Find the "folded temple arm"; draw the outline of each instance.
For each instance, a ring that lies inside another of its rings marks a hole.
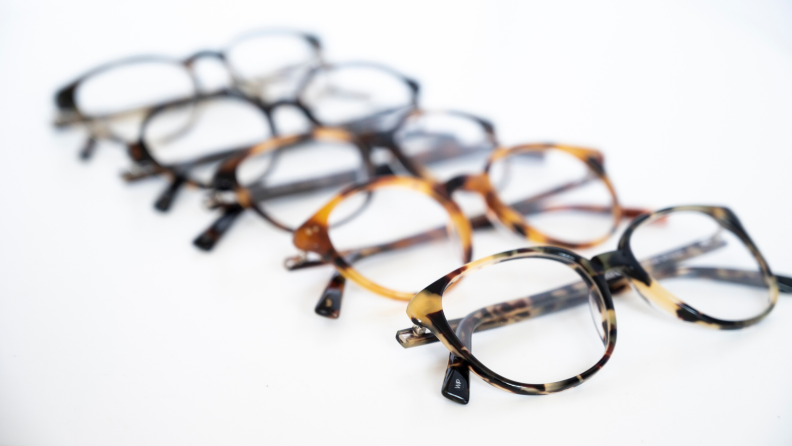
[[[475,326],[474,332],[481,331],[521,321],[530,318],[570,308],[588,302],[588,290],[583,281],[531,296],[497,304],[476,310],[464,318],[449,320],[451,327],[456,330],[458,324],[464,319],[474,316],[482,320],[470,326]],[[765,286],[764,276],[757,271],[751,271],[723,268],[681,266],[678,263],[725,246],[726,242],[717,235],[712,238],[700,241],[653,257],[640,263],[652,271],[652,276],[656,279],[694,277],[750,286]],[[437,342],[437,338],[430,332],[414,328],[399,330],[396,337],[399,344],[406,348]],[[622,276],[612,278],[607,281],[612,294],[626,289],[627,283]],[[792,294],[792,279],[784,276],[775,275],[779,285],[779,291]]]

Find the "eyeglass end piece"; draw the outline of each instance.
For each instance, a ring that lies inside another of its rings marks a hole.
[[[441,391],[443,396],[452,401],[464,405],[469,403],[469,370],[466,364],[458,358],[452,353],[449,357],[449,363],[443,383]]]

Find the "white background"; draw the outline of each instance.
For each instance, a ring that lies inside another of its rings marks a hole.
[[[683,204],[726,204],[736,211],[775,271],[792,274],[792,233],[789,229],[792,184],[792,4],[783,1],[543,2],[187,1],[143,0],[134,2],[3,2],[0,6],[0,388],[0,445],[406,444],[792,444],[792,297],[782,295],[775,311],[758,326],[735,332],[709,330],[659,314],[633,293],[616,299],[619,338],[613,359],[596,377],[578,388],[552,396],[520,397],[496,390],[474,377],[469,406],[452,404],[438,393],[447,356],[441,345],[405,351],[393,340],[395,330],[409,326],[403,306],[348,285],[341,319],[328,321],[313,314],[313,306],[330,273],[328,269],[288,273],[281,268],[282,258],[295,252],[288,237],[251,214],[244,216],[212,255],[194,250],[189,241],[215,217],[200,206],[202,193],[182,193],[170,215],[155,213],[151,204],[164,185],[157,181],[125,186],[117,175],[128,164],[121,149],[104,143],[89,164],[76,159],[82,135],[52,130],[52,94],[58,86],[98,63],[136,53],[186,54],[196,49],[219,47],[244,30],[274,24],[314,31],[322,37],[329,60],[367,59],[385,62],[420,80],[425,107],[462,109],[493,119],[503,143],[554,140],[600,147],[623,203],[654,208]],[[498,232],[475,236],[476,257],[525,244]]]

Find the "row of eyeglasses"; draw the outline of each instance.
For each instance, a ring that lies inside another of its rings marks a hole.
[[[168,181],[154,208],[167,212],[185,185],[207,190],[207,206],[218,211],[217,220],[193,241],[198,248],[211,251],[241,213],[251,210],[276,227],[291,233],[299,254],[284,261],[289,271],[330,264],[336,269],[315,308],[317,315],[338,318],[346,280],[385,297],[410,302],[407,311],[414,327],[397,332],[397,341],[406,348],[440,341],[451,351],[441,393],[454,402],[468,403],[470,370],[494,386],[516,394],[545,394],[572,388],[591,377],[608,361],[616,345],[616,318],[611,295],[632,288],[650,303],[682,320],[722,329],[742,328],[758,322],[772,310],[780,292],[792,293],[792,278],[774,275],[733,212],[720,206],[679,206],[654,212],[622,207],[605,172],[603,154],[597,150],[556,143],[530,143],[501,148],[492,123],[466,112],[423,110],[419,105],[419,83],[389,67],[372,62],[326,62],[317,36],[282,29],[245,33],[221,50],[203,50],[184,58],[141,56],[101,65],[56,92],[56,127],[82,127],[88,135],[80,156],[88,160],[101,140],[122,143],[134,165],[122,177],[129,182],[158,178]],[[543,246],[523,248],[474,260],[472,233],[495,226]],[[587,259],[569,250],[590,248],[610,239],[624,219],[633,219],[620,240],[618,250]],[[206,60],[221,64],[227,79],[218,86],[203,85],[198,69]],[[463,195],[479,196],[481,215],[464,215],[458,202]],[[473,333],[477,338],[475,356],[472,351]]]

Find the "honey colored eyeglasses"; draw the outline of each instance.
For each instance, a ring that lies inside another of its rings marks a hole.
[[[442,259],[431,257],[446,250],[432,249],[432,242],[450,243],[461,255],[462,264],[472,260],[472,231],[479,228],[501,226],[533,242],[573,248],[588,248],[607,240],[623,218],[631,218],[646,211],[639,209],[624,209],[620,205],[613,187],[604,170],[602,153],[597,150],[543,142],[496,149],[491,155],[482,173],[458,176],[443,182],[396,176],[379,177],[347,189],[332,199],[294,232],[294,244],[302,253],[286,260],[286,267],[291,270],[326,264],[332,265],[337,269],[315,308],[317,314],[333,318],[339,317],[345,282],[350,280],[367,290],[392,299],[409,301],[416,291],[406,289],[408,281],[417,289],[430,280],[430,274],[457,267],[459,260],[445,255]],[[486,205],[486,213],[468,220],[452,197],[454,192],[470,192],[481,197]],[[419,247],[428,248],[400,264],[384,262],[396,253],[407,254]]]

